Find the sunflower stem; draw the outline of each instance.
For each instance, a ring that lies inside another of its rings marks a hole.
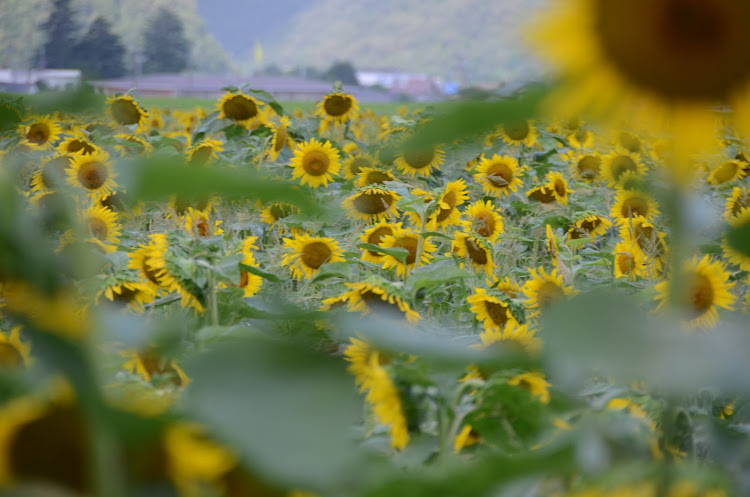
[[[416,251],[415,264],[414,268],[415,270],[420,267],[420,263],[422,255],[424,248],[425,238],[426,237],[422,236],[425,230],[426,226],[427,215],[424,211],[420,217],[420,227],[418,237],[417,247]],[[408,265],[406,274],[408,275]]]
[[[210,319],[213,326],[219,326],[218,307],[218,302],[216,290],[215,280],[215,276],[212,269],[208,274],[208,279],[209,291],[208,295]]]

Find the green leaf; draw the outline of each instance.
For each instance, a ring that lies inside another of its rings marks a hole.
[[[424,232],[419,235],[424,238],[431,237],[437,237],[451,240],[452,238],[451,236],[444,234],[446,233],[436,232]]]
[[[389,255],[395,258],[401,262],[404,262],[409,255],[409,251],[407,249],[398,247],[390,248],[384,248],[374,244],[366,243],[361,243],[357,245],[358,248],[368,250],[379,253]]]
[[[263,270],[257,267],[244,264],[239,264],[239,268],[243,271],[259,276],[269,281],[274,282],[279,282],[283,280],[274,274]]]
[[[745,223],[741,225],[730,229],[727,234],[727,240],[730,247],[739,252],[747,256],[750,256],[750,223]]]
[[[459,280],[472,278],[473,274],[457,267],[452,262],[451,264],[437,266],[433,265],[421,268],[410,275],[408,285],[412,294],[421,289],[433,288],[441,286],[449,282]]]
[[[253,470],[287,486],[306,488],[329,488],[337,483],[352,465],[354,447],[348,430],[356,421],[355,389],[342,361],[259,335],[251,335],[244,338],[226,342],[186,363],[185,370],[193,380],[183,399],[186,407],[197,419],[211,427],[214,433],[234,448]]]

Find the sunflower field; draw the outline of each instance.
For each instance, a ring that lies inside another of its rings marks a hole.
[[[531,41],[560,76],[554,83],[527,87],[513,96],[376,114],[338,85],[309,112],[283,108],[270,94],[249,87],[228,88],[212,109],[145,108],[133,94],[63,98],[32,108],[20,97],[0,100],[0,494],[30,496],[183,497],[454,497],[722,497],[750,495],[750,111],[750,6],[735,0],[565,0],[532,28]]]

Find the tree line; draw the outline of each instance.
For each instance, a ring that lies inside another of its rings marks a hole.
[[[40,65],[45,68],[75,68],[81,70],[85,79],[108,78],[121,77],[127,73],[127,51],[119,36],[113,31],[111,23],[102,16],[96,17],[82,34],[70,0],[53,0],[53,7],[49,17],[40,27],[46,39],[40,55]],[[140,66],[143,73],[180,72],[188,68],[190,63],[190,44],[185,34],[182,22],[178,16],[165,7],[161,7],[146,25],[142,33],[142,57],[132,63]]]

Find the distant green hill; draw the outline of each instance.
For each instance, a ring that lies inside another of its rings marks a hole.
[[[238,56],[245,54],[248,61],[252,61],[251,48],[255,39],[262,40],[265,55],[264,64],[274,64],[285,68],[308,65],[324,69],[337,60],[349,60],[362,69],[391,69],[424,72],[437,76],[474,83],[481,81],[502,81],[515,82],[534,73],[535,66],[524,50],[521,37],[528,16],[541,8],[543,0],[306,0],[274,0],[198,0],[200,9],[215,35]]]
[[[183,20],[188,38],[193,40],[193,58],[196,68],[203,71],[218,72],[224,71],[230,64],[230,58],[206,27],[205,23],[198,13],[196,0],[73,0],[73,5],[79,17],[79,23],[84,30],[96,15],[102,15],[109,20],[131,54],[138,48],[141,41],[141,33],[150,18],[160,6],[166,6],[173,10]],[[38,48],[44,43],[43,35],[37,27],[49,16],[51,0],[0,0],[0,67],[26,68],[32,62]]]

